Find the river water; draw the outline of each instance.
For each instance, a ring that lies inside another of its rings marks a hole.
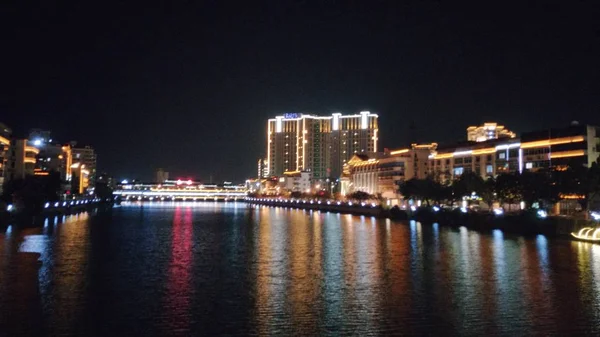
[[[510,236],[496,230],[485,233],[414,222],[398,222],[370,217],[248,205],[241,203],[168,203],[126,204],[109,212],[56,217],[45,222],[43,228],[17,230],[11,227],[0,236],[0,336],[27,335],[101,336],[226,335],[478,335],[600,335],[600,245],[537,237]]]

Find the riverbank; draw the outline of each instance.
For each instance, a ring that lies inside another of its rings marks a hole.
[[[398,208],[386,209],[377,204],[362,202],[322,201],[294,199],[246,198],[246,202],[254,204],[282,207],[317,210],[329,212],[347,213],[358,215],[366,215],[397,220],[414,220],[424,223],[437,223],[441,225],[455,227],[465,227],[469,229],[483,231],[497,229],[510,233],[524,235],[532,235],[541,234],[551,237],[560,237],[571,238],[570,233],[579,231],[582,227],[595,227],[599,223],[587,220],[556,216],[541,217],[534,213],[529,212],[507,213],[499,215],[486,212],[463,212],[459,209],[449,210],[429,208],[419,208],[412,211],[406,211]]]
[[[53,216],[74,214],[104,206],[112,207],[111,203],[106,203],[99,199],[87,199],[83,200],[77,200],[50,202],[45,203],[42,208],[35,211],[20,211],[16,210],[11,207],[4,210],[0,211],[0,228],[3,228],[9,225],[16,225],[22,227],[31,227],[38,226],[45,219]]]
[[[249,203],[294,208],[307,209],[343,213],[348,213],[358,215],[367,215],[379,217],[382,217],[385,212],[380,205],[371,203],[361,202],[363,203],[354,202],[350,202],[314,200],[288,199],[251,198],[247,198],[245,201]]]

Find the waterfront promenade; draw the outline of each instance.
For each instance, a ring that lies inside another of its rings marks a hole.
[[[497,229],[516,234],[529,235],[541,234],[556,237],[572,238],[571,233],[576,232],[585,227],[594,227],[599,225],[597,221],[577,219],[571,217],[551,216],[542,216],[538,213],[524,211],[498,214],[491,212],[474,212],[459,208],[453,210],[443,209],[436,207],[422,207],[405,210],[397,208],[384,208],[380,204],[369,202],[294,199],[276,198],[246,198],[246,202],[254,204],[278,207],[317,210],[325,212],[334,212],[361,215],[367,215],[398,220],[407,220],[411,219],[427,223],[438,223],[445,226],[459,227],[463,226],[470,229],[483,231]]]

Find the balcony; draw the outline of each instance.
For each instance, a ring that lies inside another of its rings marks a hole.
[[[37,155],[38,153],[39,155],[40,150],[38,148],[31,146],[25,146],[25,152],[28,153],[33,153]]]

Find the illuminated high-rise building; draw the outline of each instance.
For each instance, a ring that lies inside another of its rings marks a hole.
[[[378,139],[378,116],[367,111],[363,111],[358,114],[346,115],[335,113],[330,116],[318,116],[306,114],[289,113],[268,120],[267,135],[267,171],[269,176],[281,176],[284,172],[303,171],[311,171],[314,180],[319,180],[331,177],[339,177],[344,164],[356,153],[376,152]]]

